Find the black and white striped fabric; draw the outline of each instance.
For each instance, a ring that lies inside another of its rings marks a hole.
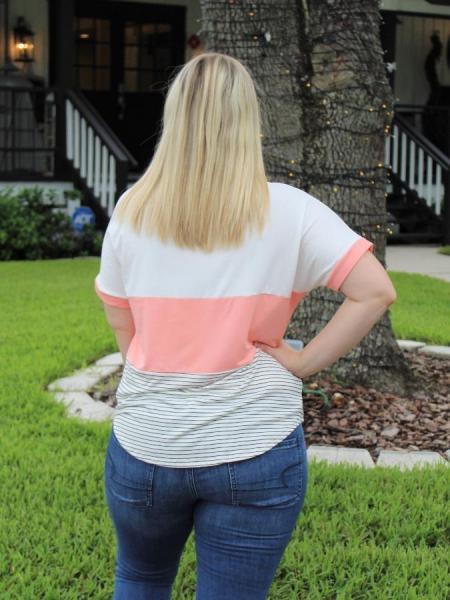
[[[126,360],[122,377],[116,393],[117,405],[113,423],[114,432],[121,445],[133,456],[143,461],[163,466],[179,468],[209,466],[246,459],[267,451],[288,435],[298,424],[303,422],[302,381],[294,375],[269,354],[258,348],[252,362],[236,369],[208,374],[174,373],[169,377],[167,373],[148,373],[139,371]]]

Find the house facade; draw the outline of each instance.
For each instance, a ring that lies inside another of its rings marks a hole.
[[[29,182],[66,187],[74,186],[83,191],[100,224],[106,223],[119,195],[143,170],[151,158],[159,131],[167,82],[174,69],[202,50],[201,15],[200,0],[0,0],[0,144],[0,185]],[[383,0],[380,5],[382,20],[380,31],[388,74],[396,100],[392,134],[386,140],[386,164],[392,168],[387,208],[400,224],[400,232],[405,239],[450,240],[450,226],[446,200],[450,161],[450,0]]]
[[[380,30],[388,76],[395,96],[395,110],[391,135],[386,140],[385,162],[391,169],[387,207],[401,225],[401,239],[450,242],[450,32],[450,0],[381,0],[380,8],[383,21]]]

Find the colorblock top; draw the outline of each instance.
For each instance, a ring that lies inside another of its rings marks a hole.
[[[329,207],[309,193],[285,183],[268,182],[270,197],[270,215],[263,234],[248,233],[244,243],[238,248],[207,252],[182,248],[133,231],[129,226],[117,222],[113,213],[104,236],[99,273],[95,279],[95,291],[104,303],[131,310],[135,326],[135,334],[128,349],[122,377],[116,394],[117,402],[113,425],[118,440],[132,455],[147,462],[173,467],[207,466],[249,458],[268,450],[289,434],[303,419],[302,382],[275,359],[253,345],[257,340],[275,347],[281,341],[295,309],[308,292],[320,285],[338,291],[346,276],[366,251],[374,252],[373,243],[356,233]]]

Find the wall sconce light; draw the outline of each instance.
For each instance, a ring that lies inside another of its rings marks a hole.
[[[14,38],[14,61],[19,62],[34,62],[34,33],[26,23],[24,17],[18,17],[17,22],[13,30]]]

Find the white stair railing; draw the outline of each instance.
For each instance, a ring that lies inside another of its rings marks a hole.
[[[391,168],[392,172],[400,178],[411,190],[415,190],[420,197],[424,199],[429,207],[433,209],[436,215],[441,215],[443,206],[445,190],[443,183],[443,172],[450,171],[450,160],[445,155],[417,130],[402,119],[396,115],[393,121],[391,134],[385,138],[385,165]]]
[[[118,197],[126,189],[128,168],[129,164],[136,165],[135,160],[106,124],[86,101],[72,91],[68,91],[65,98],[66,151],[66,157],[92,194],[110,217]]]

